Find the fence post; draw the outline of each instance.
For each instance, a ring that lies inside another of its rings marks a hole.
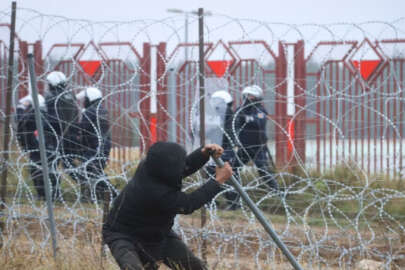
[[[146,101],[151,99],[146,97],[150,90],[150,67],[151,63],[150,54],[151,48],[150,43],[143,43],[143,56],[140,64],[141,68],[140,83],[141,83],[140,90],[141,90],[140,95],[140,100],[142,100],[140,104],[140,130],[143,141],[141,141],[141,151],[145,151],[149,148],[150,144],[150,132],[149,128],[150,108],[150,103]]]
[[[199,69],[198,67],[199,75],[199,96],[200,100],[199,104],[200,116],[199,120],[200,122],[200,145],[202,148],[205,144],[205,70],[204,37],[204,13],[203,8],[198,8],[199,24],[198,22],[199,29],[198,31],[199,35]],[[207,252],[208,254],[207,246],[207,242],[203,231],[202,240],[202,255],[204,262],[207,262]],[[205,207],[201,207],[201,224],[202,232],[206,223],[207,215]],[[204,178],[205,173],[202,170],[202,174]]]
[[[20,58],[24,61],[19,61],[18,66],[18,75],[19,73],[18,80],[19,82],[18,93],[17,97],[20,98],[29,94],[29,81],[26,79],[29,78],[28,71],[28,65],[26,61],[27,58],[28,60],[28,42],[19,40],[21,41],[17,42],[19,43],[19,54]]]
[[[177,120],[176,122],[177,116],[176,95],[177,91],[176,84],[176,72],[174,68],[170,68],[168,71],[168,96],[169,94],[168,103],[168,110],[171,118],[169,122],[169,126],[168,130],[169,134],[169,141],[173,142],[177,142]]]
[[[32,45],[34,46],[33,51],[33,52],[35,59],[35,73],[38,74],[43,74],[44,68],[43,52],[42,43],[41,41],[37,41]],[[41,80],[37,82],[38,92],[40,94],[44,94],[44,84],[42,80]]]
[[[52,242],[54,259],[56,259],[57,251],[56,233],[56,229],[53,210],[52,199],[48,169],[48,164],[45,146],[44,133],[40,110],[39,108],[38,93],[36,85],[36,78],[34,64],[34,57],[32,54],[28,54],[28,63],[31,83],[32,91],[33,102],[34,104],[36,125],[38,132],[39,143],[39,147],[41,159],[41,164],[43,173],[45,190],[50,227]]]
[[[12,4],[11,24],[10,29],[10,39],[8,69],[8,77],[6,93],[6,97],[5,120],[4,125],[3,146],[2,169],[1,189],[0,193],[1,197],[0,211],[3,216],[4,214],[5,204],[6,200],[7,188],[8,166],[7,165],[9,158],[10,127],[11,106],[12,96],[13,81],[14,59],[15,32],[16,14],[16,3],[15,0]],[[0,220],[0,230],[3,234],[5,226],[4,220]],[[2,247],[3,243],[1,240],[0,247]]]
[[[304,49],[304,41],[300,40],[294,45],[295,67],[295,80],[294,84],[295,104],[296,108],[295,109],[296,114],[294,118],[295,122],[295,138],[294,142],[295,150],[299,159],[294,158],[294,165],[297,166],[305,164],[305,151],[306,147],[305,143],[306,135],[306,110],[304,110],[306,103],[305,88],[306,90],[306,69]]]
[[[286,165],[287,157],[287,147],[288,137],[285,132],[287,127],[287,81],[287,65],[286,60],[285,47],[283,43],[279,40],[279,53],[276,59],[276,95],[275,108],[276,122],[277,124],[275,132],[276,158],[276,167],[282,167]]]
[[[157,104],[158,102],[157,109],[157,141],[166,141],[168,138],[168,104],[167,81],[168,73],[166,73],[166,42],[161,42],[157,47],[157,80],[158,78],[157,85]]]

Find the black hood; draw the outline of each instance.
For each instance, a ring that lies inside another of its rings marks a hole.
[[[181,146],[175,143],[165,142],[157,142],[151,146],[148,152],[146,157],[145,164],[148,174],[167,184],[169,186],[181,189],[183,174],[186,164],[186,153],[185,149]]]

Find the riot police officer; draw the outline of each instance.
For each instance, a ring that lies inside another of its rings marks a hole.
[[[37,192],[38,199],[45,200],[45,192],[40,153],[39,148],[38,135],[32,97],[31,95],[27,95],[19,100],[16,109],[16,124],[17,130],[16,134],[19,144],[24,151],[28,153],[31,162],[29,166],[30,174],[36,190]],[[43,95],[38,95],[39,105],[43,116],[46,112],[45,101]],[[51,181],[53,185],[55,185],[55,181]]]
[[[232,166],[240,167],[252,160],[256,166],[262,181],[267,184],[272,191],[278,191],[279,187],[274,175],[275,175],[274,166],[270,166],[273,162],[269,151],[267,147],[266,124],[268,114],[262,103],[263,91],[258,85],[252,85],[244,88],[242,92],[243,100],[242,104],[235,112],[235,129],[237,133],[239,148],[236,161]]]
[[[114,187],[110,184],[104,171],[108,160],[111,148],[111,136],[108,112],[102,103],[102,93],[98,88],[90,87],[75,95],[78,100],[84,99],[84,109],[79,126],[80,127],[81,141],[82,168],[84,168],[84,172],[81,173],[82,184],[89,182],[92,198],[103,199],[104,191],[108,189],[111,191],[111,197],[115,197],[117,194]]]
[[[56,181],[58,164],[62,162],[63,167],[66,169],[68,174],[76,181],[78,181],[74,160],[77,156],[80,150],[79,146],[78,125],[79,109],[74,94],[68,89],[66,76],[61,71],[53,71],[47,75],[46,80],[48,87],[45,97],[45,102],[47,111],[46,118],[47,124],[44,128],[46,147],[50,169],[50,178]],[[55,196],[59,196],[59,192],[55,192]]]

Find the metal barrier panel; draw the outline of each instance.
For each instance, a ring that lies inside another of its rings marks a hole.
[[[133,46],[128,43],[116,42],[111,43],[91,44],[86,45],[82,44],[76,44],[77,50],[72,58],[54,63],[48,63],[48,65],[53,65],[54,69],[62,71],[70,78],[70,82],[75,93],[89,86],[98,86],[103,93],[105,105],[110,114],[112,139],[113,146],[120,150],[122,147],[122,153],[114,155],[119,157],[123,161],[127,160],[125,147],[139,147],[141,143],[138,129],[139,129],[137,117],[139,117],[138,104],[141,94],[142,89],[140,80],[141,74],[146,71],[142,69],[140,56]],[[100,61],[100,65],[93,74],[87,74],[81,65],[81,58],[92,45],[101,56]],[[114,47],[125,47],[129,47],[128,52],[134,55],[129,59],[125,59],[109,58],[109,51],[114,50]],[[52,62],[52,51],[56,48],[72,47],[72,44],[58,44],[52,47],[48,55],[48,62]]]
[[[311,55],[306,59],[307,101],[307,139],[314,150],[305,154],[316,160],[316,168],[323,171],[329,168],[349,163],[368,173],[398,175],[402,168],[402,142],[403,126],[401,121],[404,103],[402,99],[403,73],[403,65],[404,59],[393,59],[389,57],[378,59],[379,63],[374,69],[366,73],[364,66],[372,61],[367,59],[361,60],[358,68],[354,59],[357,51],[368,43],[377,56],[385,52],[380,48],[366,40],[360,43],[356,42],[320,42],[312,54],[325,45],[332,48],[351,45],[340,58],[330,59],[322,63],[312,62]],[[362,60],[365,65],[360,67]]]
[[[354,41],[340,42],[320,42],[308,55],[304,61],[304,42],[295,43],[295,103],[297,114],[288,117],[286,110],[287,98],[287,61],[284,53],[286,45],[280,42],[278,56],[269,48],[265,41],[231,42],[224,44],[236,57],[225,76],[237,107],[241,101],[240,91],[247,85],[256,84],[264,88],[264,104],[269,113],[268,132],[270,151],[275,154],[277,165],[283,167],[301,164],[322,170],[348,162],[352,162],[369,173],[383,173],[402,175],[403,165],[402,135],[404,131],[402,120],[404,107],[401,88],[404,80],[404,60],[402,55],[381,57],[379,65],[366,78],[360,69],[356,70],[354,55],[366,44],[379,55],[384,55],[387,46],[398,46],[404,44],[403,40],[384,40],[373,43],[367,40],[361,42]],[[106,106],[110,112],[111,116],[113,143],[115,147],[148,147],[150,136],[149,92],[150,52],[143,57],[128,43],[115,43],[91,44],[101,56],[101,65],[91,77],[80,66],[81,57],[91,45],[81,44],[55,44],[45,57],[41,57],[42,47],[40,41],[33,44],[19,42],[19,50],[22,56],[26,54],[29,46],[33,46],[34,51],[37,56],[37,74],[44,75],[45,66],[64,72],[70,79],[75,92],[89,85],[98,85],[104,93]],[[176,101],[176,141],[187,146],[191,146],[193,138],[190,120],[197,87],[198,62],[191,58],[175,69]],[[168,136],[167,127],[169,119],[168,115],[166,57],[166,43],[161,43],[158,48],[157,66],[158,84],[157,139],[166,140]],[[256,44],[263,47],[271,60],[264,64],[261,60],[243,56],[240,47]],[[0,87],[5,90],[7,79],[7,46],[3,40],[0,44]],[[325,46],[330,48],[347,47],[339,57],[331,58],[319,63],[312,57]],[[109,57],[107,47],[128,45],[134,56],[131,60]],[[20,61],[17,73],[19,78],[17,99],[28,91],[28,82],[24,63]],[[64,47],[78,48],[69,59],[52,59],[52,49]],[[289,153],[288,146],[290,140],[288,123],[293,117],[294,125],[293,154]],[[45,86],[43,82],[44,76],[40,76],[39,89],[43,92]],[[207,44],[206,54],[209,55],[216,47]],[[215,76],[207,65],[207,78]],[[2,91],[0,105],[4,106],[4,91]],[[127,160],[124,149],[120,159]],[[149,45],[143,48],[146,53]]]

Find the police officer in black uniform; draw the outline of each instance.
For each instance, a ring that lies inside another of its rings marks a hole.
[[[38,199],[45,200],[45,193],[43,175],[42,170],[40,153],[39,149],[38,134],[36,126],[35,112],[34,110],[32,96],[28,95],[19,100],[16,109],[16,118],[17,134],[16,132],[17,139],[22,149],[28,153],[31,162],[29,166],[31,177],[33,181],[35,188],[37,192]],[[45,105],[45,101],[42,95],[38,95],[39,104],[42,114],[45,114],[46,109]]]
[[[237,168],[242,166],[252,160],[256,166],[262,181],[267,184],[271,191],[278,191],[279,187],[275,177],[274,165],[272,161],[272,158],[267,147],[266,125],[267,119],[267,112],[262,104],[263,91],[258,85],[252,85],[243,89],[242,93],[244,101],[240,107],[235,110],[235,129],[238,135],[238,140],[239,148],[236,161],[237,162],[232,165]]]
[[[67,87],[67,78],[61,71],[53,71],[47,75],[46,79],[48,86],[48,90],[45,96],[45,102],[47,110],[47,124],[44,129],[46,146],[50,169],[50,175],[51,181],[57,181],[57,175],[56,171],[59,163],[62,162],[63,167],[67,170],[67,172],[75,181],[79,181],[76,171],[74,160],[80,152],[79,143],[79,139],[78,123],[79,111],[75,96]],[[60,191],[57,184],[57,190],[53,192],[53,197],[58,197]]]
[[[115,188],[110,184],[104,171],[108,160],[111,149],[111,136],[109,118],[108,112],[102,103],[102,93],[98,88],[90,87],[75,95],[78,100],[84,99],[84,108],[79,126],[80,127],[82,156],[82,167],[85,170],[80,174],[82,179],[82,184],[89,184],[91,192],[92,198],[103,199],[105,190],[110,190],[111,199],[116,196]]]

